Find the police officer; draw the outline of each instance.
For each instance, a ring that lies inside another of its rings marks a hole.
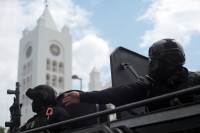
[[[172,39],[163,39],[154,43],[149,49],[148,56],[149,54],[149,63],[148,74],[144,77],[140,77],[136,82],[129,85],[118,87],[114,87],[106,89],[101,91],[95,92],[89,92],[81,93],[75,92],[66,93],[64,98],[63,103],[67,106],[71,104],[82,102],[83,103],[95,103],[104,104],[111,103],[115,105],[120,105],[138,101],[168,93],[176,91],[200,84],[200,76],[198,73],[190,72],[183,66],[185,63],[185,56],[184,51],[182,47],[176,40]],[[174,99],[158,102],[148,106],[149,110],[153,110],[167,107],[191,101],[195,94],[184,97],[181,97]]]
[[[20,131],[24,131],[39,127],[44,126],[55,123],[63,121],[68,120],[70,117],[67,111],[62,108],[58,107],[55,107],[55,106],[57,102],[57,94],[55,90],[51,87],[46,85],[39,85],[32,89],[30,87],[26,92],[26,96],[28,96],[32,100],[32,111],[36,113],[33,117],[29,119],[25,125],[20,128]],[[65,131],[70,129],[70,127],[69,125],[65,125],[60,127],[52,129],[48,129],[48,130],[44,132],[56,133],[61,131]]]

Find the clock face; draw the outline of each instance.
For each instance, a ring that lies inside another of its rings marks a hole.
[[[26,57],[29,58],[32,52],[32,48],[33,47],[29,46],[26,51]]]
[[[54,56],[58,56],[60,53],[60,49],[56,44],[52,44],[50,47],[50,51]]]

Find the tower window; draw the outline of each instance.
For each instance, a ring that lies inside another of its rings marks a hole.
[[[52,86],[56,87],[57,85],[57,78],[54,74],[52,80]]]
[[[46,85],[49,85],[50,87],[50,75],[48,73],[46,76]]]
[[[57,62],[55,61],[53,61],[53,71],[56,72],[57,70]]]
[[[29,77],[27,77],[27,88],[26,89],[30,88],[29,87]]]
[[[31,72],[30,71],[30,63],[28,61],[27,66],[27,73]]]
[[[23,83],[23,89],[26,89],[26,82],[24,78]]]
[[[31,61],[30,67],[30,71],[32,71],[33,63],[32,59]]]
[[[33,86],[32,85],[32,74],[30,77],[30,83],[29,87]]]
[[[50,59],[47,59],[46,65],[46,69],[49,70],[51,70],[51,63]]]
[[[26,75],[26,65],[24,65],[23,71],[23,75]]]
[[[62,89],[64,88],[64,84],[63,79],[62,77],[59,77],[59,88],[63,88]]]
[[[64,71],[63,63],[61,61],[59,64],[59,73],[63,73]]]

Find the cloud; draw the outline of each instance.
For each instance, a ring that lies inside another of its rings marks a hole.
[[[17,81],[18,61],[19,41],[22,36],[22,32],[27,26],[31,31],[35,28],[38,18],[43,14],[44,8],[43,1],[39,0],[28,1],[22,1],[10,0],[8,1],[0,1],[1,8],[0,9],[0,37],[1,35],[0,42],[0,87],[0,114],[0,118],[2,118],[0,121],[0,126],[4,126],[5,120],[9,121],[9,116],[8,107],[12,105],[13,100],[13,96],[9,96],[5,93],[7,89],[15,89],[15,82]],[[79,6],[74,4],[71,0],[52,0],[49,5],[49,9],[56,24],[59,30],[66,24],[70,27],[70,32],[72,36],[73,40],[73,73],[80,74],[79,76],[84,79],[83,84],[86,91],[89,80],[89,74],[94,66],[100,70],[104,68],[109,66],[109,58],[108,60],[110,49],[109,42],[98,36],[98,29],[94,27],[90,21],[91,13],[84,9]],[[5,115],[7,111],[7,116]]]
[[[92,13],[87,11],[79,6],[74,4],[71,0],[60,0],[59,2],[54,0],[55,1],[52,1],[49,8],[53,18],[57,18],[54,20],[60,30],[66,23],[70,28],[70,29],[73,39],[77,40],[83,38],[83,37],[85,34],[85,30],[91,29],[92,27],[90,20],[89,20],[92,15]]]
[[[177,40],[184,46],[190,45],[189,44],[192,35],[197,34],[195,33],[200,33],[200,16],[199,18],[200,12],[200,7],[199,9],[200,1],[198,0],[193,0],[192,2],[188,0],[175,1],[173,0],[153,0],[152,3],[144,14],[137,19],[139,21],[144,20],[153,24],[153,28],[151,30],[147,30],[143,36],[141,36],[142,42],[140,45],[141,48],[147,47],[153,44],[154,42],[164,38],[172,38]]]
[[[91,3],[91,5],[96,5],[101,1],[99,0],[92,0]]]
[[[199,55],[200,55],[200,51],[197,51],[196,54]]]
[[[78,41],[74,42],[73,47],[73,73],[79,75],[79,77],[83,78],[83,85],[84,83],[86,87],[87,86],[89,79],[89,74],[94,67],[95,67],[99,70],[100,70],[105,67],[108,67],[109,65],[109,57],[110,49],[111,49],[108,44],[110,43],[100,38],[93,34],[88,34],[84,36],[84,38]],[[86,91],[86,88],[85,89]]]

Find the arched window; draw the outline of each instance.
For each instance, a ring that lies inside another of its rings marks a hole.
[[[64,88],[63,78],[61,77],[59,77],[59,88],[63,88],[62,89]]]
[[[32,71],[33,65],[33,61],[31,59],[30,67],[30,71]]]
[[[25,98],[25,94],[23,94],[22,97],[22,102],[24,105]]]
[[[46,65],[46,69],[49,70],[51,70],[51,63],[50,59],[47,59]]]
[[[24,78],[23,83],[23,88],[25,91],[26,87],[26,80]]]
[[[29,77],[27,77],[27,85],[26,89],[30,88],[29,87]]]
[[[30,63],[28,61],[27,66],[27,73],[31,72],[30,71]]]
[[[60,62],[59,65],[59,73],[64,73],[64,66],[62,62]]]
[[[50,75],[48,74],[46,74],[46,85],[50,85],[49,86],[51,85],[50,80]]]
[[[23,72],[25,76],[26,74],[26,65],[24,65]]]
[[[57,77],[54,75],[53,74],[52,81],[52,86],[56,87],[57,85]]]
[[[53,71],[56,72],[57,70],[57,62],[55,61],[53,61]]]

